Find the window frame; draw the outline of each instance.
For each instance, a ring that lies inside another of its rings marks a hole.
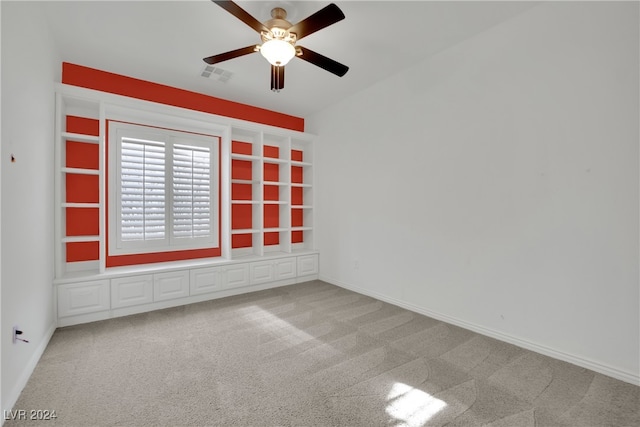
[[[220,203],[221,199],[220,172],[220,149],[222,138],[220,132],[199,128],[187,129],[183,126],[177,126],[169,120],[154,121],[150,120],[109,118],[106,124],[107,129],[108,151],[107,161],[108,169],[107,219],[108,229],[107,238],[108,256],[139,255],[205,249],[215,249],[220,247]],[[156,141],[165,145],[164,183],[165,187],[165,238],[156,240],[130,241],[122,241],[121,194],[120,176],[121,170],[122,136]],[[210,235],[205,237],[186,238],[174,236],[173,217],[173,149],[175,145],[181,146],[188,145],[208,148],[210,157]]]

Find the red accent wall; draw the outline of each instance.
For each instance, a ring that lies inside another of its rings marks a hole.
[[[232,204],[231,213],[231,227],[233,230],[244,229],[251,229],[253,224],[252,215],[253,206],[249,204]],[[252,162],[246,160],[232,159],[231,171],[232,179],[251,181],[253,173],[252,170]],[[252,184],[236,183],[232,183],[231,193],[232,200],[252,200]],[[252,247],[253,242],[253,238],[252,234],[233,234],[231,237],[231,245],[233,249]],[[236,141],[232,141],[232,153],[238,154],[253,155],[253,147],[251,143]]]
[[[303,188],[299,187],[291,187],[291,202],[292,206],[291,213],[291,227],[300,227],[304,226],[303,219],[303,210],[301,209],[295,208],[295,205],[304,205],[303,194]],[[291,166],[291,183],[303,184],[303,168],[299,166]],[[291,242],[294,243],[302,243],[304,240],[304,235],[303,231],[293,231]],[[302,162],[303,161],[303,151],[299,150],[291,150],[291,160]]]
[[[264,228],[278,228],[280,225],[280,206],[277,204],[264,204],[263,209],[263,224]],[[264,181],[280,182],[280,165],[276,163],[264,163],[263,168]],[[265,201],[280,201],[280,187],[275,185],[264,185],[263,189]],[[265,145],[263,148],[263,156],[266,162],[270,158],[278,159],[280,154],[279,146],[269,146]],[[264,246],[278,245],[280,242],[280,232],[264,232]]]
[[[96,136],[99,135],[99,121],[95,119],[88,118],[75,116],[66,116],[66,130],[69,132]]]
[[[99,260],[99,242],[71,242],[66,244],[67,258],[67,262],[90,261]]]
[[[99,179],[97,175],[84,175],[82,174],[66,173],[66,192],[67,196],[66,201],[70,203],[99,203]]]
[[[101,91],[179,107],[283,128],[299,131],[304,131],[304,119],[281,113],[181,89],[74,64],[62,62],[62,83]]]
[[[67,173],[65,180],[65,186],[66,202],[73,203],[99,203],[99,181],[97,175],[72,174]],[[69,207],[65,209],[66,225],[66,236],[95,236],[99,234],[99,208],[75,208]],[[68,137],[66,142],[65,163],[67,167],[98,170],[99,166],[99,148],[97,144],[75,141]],[[99,260],[99,242],[67,242],[66,247],[66,262]],[[97,136],[99,133],[98,120],[72,116],[66,116],[66,132]]]
[[[304,132],[304,119],[256,107],[143,80],[69,63],[62,62],[62,83],[223,116]],[[106,265],[110,267],[218,256],[222,255],[219,247],[212,249],[181,251],[120,256],[107,256]],[[98,177],[94,175],[66,174],[66,202],[98,203],[99,189]],[[66,236],[97,235],[99,221],[97,208],[66,208]],[[66,166],[87,169],[99,169],[99,153],[97,145],[70,140],[66,142]],[[99,260],[99,244],[95,242],[70,242],[66,244],[68,262]],[[90,135],[99,135],[99,120],[68,115],[66,119],[66,132]],[[252,205],[232,205],[232,229],[252,229]],[[251,162],[233,159],[232,164],[232,179],[252,180]],[[263,212],[265,227],[279,227],[279,205],[268,205]],[[249,184],[232,184],[232,200],[251,200],[253,187]],[[242,235],[232,235],[232,248],[252,247],[252,234]],[[265,164],[265,180],[279,181],[279,164]],[[252,155],[252,144],[234,141],[231,152]],[[278,186],[264,186],[265,200],[279,200]],[[265,245],[279,244],[279,233],[265,233]],[[292,212],[292,225],[302,225],[302,211],[295,208]],[[265,146],[263,156],[279,158],[279,148]],[[302,182],[302,168],[292,167],[293,182]],[[291,196],[293,204],[302,204],[302,191]],[[291,150],[292,160],[302,161],[302,151]],[[292,238],[293,243],[302,242],[302,232],[294,232]]]

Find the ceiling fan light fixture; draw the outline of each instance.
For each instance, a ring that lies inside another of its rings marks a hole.
[[[264,42],[260,48],[260,51],[264,58],[271,64],[275,66],[285,66],[296,54],[295,47],[289,42],[279,39],[272,39]]]
[[[348,67],[323,55],[297,45],[297,41],[324,28],[343,20],[345,16],[338,6],[333,3],[328,5],[294,25],[286,20],[287,14],[283,8],[279,7],[272,8],[271,19],[263,23],[259,21],[232,0],[211,0],[216,4],[233,15],[255,31],[259,33],[262,41],[262,45],[251,45],[224,53],[203,58],[204,62],[211,65],[260,51],[262,55],[271,65],[271,90],[280,91],[284,86],[284,67],[295,56],[309,63],[341,77],[348,71]]]

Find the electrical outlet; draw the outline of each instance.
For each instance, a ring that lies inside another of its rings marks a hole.
[[[23,333],[23,331],[16,325],[13,326],[12,335],[12,340],[14,344],[18,341],[23,341],[21,342],[29,343],[29,341],[21,337]]]

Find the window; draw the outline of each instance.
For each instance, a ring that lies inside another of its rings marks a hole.
[[[109,182],[109,255],[137,254],[218,247],[218,137],[109,120],[110,173]]]

